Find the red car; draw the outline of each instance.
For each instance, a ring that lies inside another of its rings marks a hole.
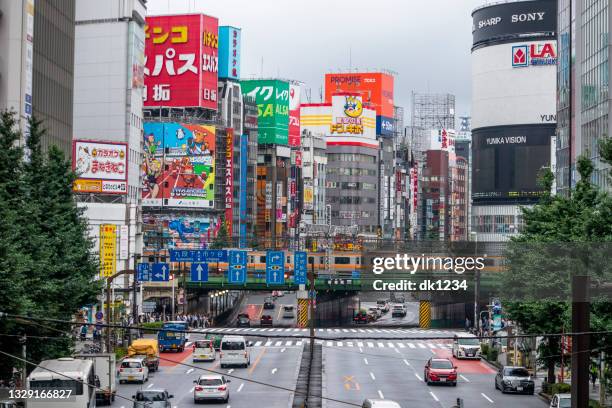
[[[368,321],[368,317],[366,312],[362,311],[360,312],[358,312],[354,317],[353,321],[357,324],[366,324]]]
[[[424,368],[424,380],[428,385],[434,383],[448,383],[453,386],[457,386],[457,368],[449,359],[443,358],[431,358],[426,364]]]
[[[262,315],[260,321],[260,326],[263,327],[272,327],[273,325],[273,321],[272,316],[268,315]]]

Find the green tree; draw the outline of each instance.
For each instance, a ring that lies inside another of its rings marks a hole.
[[[221,222],[219,230],[216,236],[213,240],[210,246],[211,249],[218,249],[227,248],[232,246],[231,237],[229,237],[228,231],[224,215],[222,216],[220,222]]]
[[[93,303],[100,288],[93,280],[97,273],[98,265],[91,253],[92,242],[87,233],[87,223],[76,203],[72,191],[72,184],[75,178],[70,164],[59,149],[52,145],[46,154],[42,151],[40,142],[45,132],[41,123],[35,119],[30,120],[30,129],[26,139],[26,149],[19,147],[22,136],[17,127],[14,114],[10,112],[2,112],[0,120],[0,281],[3,290],[0,311],[65,320],[72,320],[78,308],[88,303]],[[0,321],[0,333],[25,334],[30,337],[27,342],[28,359],[34,361],[68,355],[73,347],[69,325],[45,323],[41,324],[7,319]],[[20,354],[21,347],[15,339],[0,337],[0,349],[13,354]],[[7,359],[0,359],[0,377],[7,375],[16,363]]]

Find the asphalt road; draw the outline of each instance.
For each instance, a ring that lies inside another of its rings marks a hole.
[[[389,311],[381,316],[377,321],[369,323],[368,326],[418,326],[419,320],[419,302],[408,302],[404,303],[407,309],[407,314],[403,317],[393,317],[391,311],[391,310],[396,303],[390,302],[389,305]],[[361,301],[360,303],[361,309],[365,309],[367,310],[372,307],[376,307],[376,301]]]
[[[282,312],[283,306],[288,305],[294,306],[294,311],[297,315],[297,301],[295,293],[286,294],[276,299],[274,309],[264,309],[263,307],[265,298],[272,295],[270,292],[257,292],[249,294],[240,313],[247,313],[251,320],[251,327],[258,327],[260,323],[260,319],[262,315],[270,315],[273,319],[273,326],[293,327],[296,322],[296,318],[282,318]]]

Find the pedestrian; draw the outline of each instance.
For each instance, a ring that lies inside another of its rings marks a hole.
[[[590,376],[593,387],[594,390],[597,379],[598,375],[597,368],[595,365],[591,365],[590,372]]]
[[[85,324],[81,326],[80,337],[81,341],[85,341],[86,340],[87,330],[87,324],[86,326]]]
[[[468,331],[469,331],[470,327],[471,327],[471,323],[468,317],[466,315],[465,324],[465,330]]]

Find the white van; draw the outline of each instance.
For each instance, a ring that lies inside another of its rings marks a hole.
[[[122,361],[119,370],[119,383],[130,382],[136,382],[143,383],[149,380],[148,379],[149,371],[144,357],[136,357],[132,358],[127,358]]]
[[[250,345],[243,336],[224,336],[221,341],[220,350],[220,364],[221,368],[225,368],[226,366],[235,365],[246,367],[250,366],[250,356],[249,347]]]
[[[198,340],[194,342],[193,347],[192,362],[202,361],[214,361],[216,357],[215,351],[212,340]]]

